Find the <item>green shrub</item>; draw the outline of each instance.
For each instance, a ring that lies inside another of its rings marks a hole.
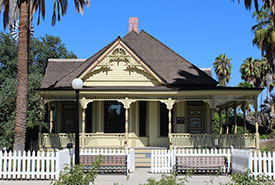
[[[190,173],[188,173],[182,178],[177,178],[176,174],[166,175],[162,175],[160,180],[158,181],[154,180],[156,179],[151,178],[147,179],[147,183],[143,184],[139,184],[142,185],[183,185],[187,182],[188,182],[187,178],[190,177]]]
[[[274,183],[274,181],[271,181],[269,176],[260,175],[256,177],[252,176],[250,172],[248,171],[244,173],[233,173],[231,176],[231,182],[222,185],[273,185]]]
[[[50,183],[53,185],[89,185],[90,181],[93,185],[97,175],[96,171],[100,168],[101,158],[100,156],[94,163],[93,161],[93,163],[88,171],[84,173],[85,167],[82,165],[73,165],[72,167],[66,166],[63,171],[62,170],[59,176],[59,179],[52,182]]]

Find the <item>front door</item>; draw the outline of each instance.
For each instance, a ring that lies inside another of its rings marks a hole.
[[[203,108],[201,107],[188,107],[187,111],[188,119],[188,129],[189,133],[202,133],[203,131]]]
[[[62,121],[62,132],[65,133],[74,133],[75,131],[75,127],[74,125],[76,117],[75,104],[63,104]]]

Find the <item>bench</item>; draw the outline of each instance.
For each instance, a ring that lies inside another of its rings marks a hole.
[[[192,172],[198,172],[196,173],[205,172],[225,172],[226,166],[226,157],[224,156],[214,156],[206,155],[208,156],[203,155],[200,155],[196,156],[176,156],[176,164],[175,169],[177,173],[181,173],[186,172],[192,170]]]
[[[122,173],[127,175],[128,174],[127,163],[127,155],[80,155],[80,164],[85,165],[83,166],[87,169],[89,169],[91,164],[100,156],[101,156],[101,159],[100,168],[98,171],[98,172],[105,173]]]

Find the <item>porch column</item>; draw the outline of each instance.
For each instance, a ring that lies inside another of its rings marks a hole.
[[[81,100],[79,100],[80,106],[81,104],[82,114],[82,123],[81,128],[82,126],[81,133],[81,147],[86,147],[84,146],[85,144],[85,140],[84,142],[85,137],[84,132],[85,134],[85,130],[86,124],[85,125],[86,119],[86,109],[89,102],[93,102],[90,100],[86,100],[85,96],[84,98],[83,96]]]
[[[40,99],[40,116],[39,129],[38,138],[38,142],[39,148],[41,148],[42,142],[41,143],[42,139],[41,136],[42,138],[42,127],[43,117],[44,103],[42,96]]]
[[[225,110],[226,112],[226,134],[230,133],[229,132],[229,125],[228,120],[229,122],[228,117],[228,107],[227,105]]]
[[[256,138],[256,149],[259,149],[260,148],[259,143],[260,138],[259,137],[259,131],[258,118],[258,114],[257,110],[258,106],[257,101],[257,97],[254,97],[254,105],[253,105],[255,112],[257,120],[256,121],[255,126],[256,134],[255,132]]]
[[[117,100],[120,102],[124,105],[125,111],[125,137],[124,144],[125,150],[128,146],[129,128],[129,115],[128,117],[129,113],[129,110],[131,103],[137,101],[135,100],[129,100],[129,98],[127,97],[123,100]]]
[[[236,111],[237,107],[235,102],[234,104],[234,124],[235,122],[234,130],[234,134],[237,134],[237,115]]]
[[[125,108],[125,147],[129,146],[128,145],[128,129],[129,125],[128,120],[128,112],[129,108]]]
[[[214,119],[215,109],[211,109],[211,133],[212,135],[215,131],[215,120]]]
[[[219,133],[222,134],[223,129],[222,126],[222,114],[221,116],[222,111],[221,106],[218,113],[219,113],[220,129]]]
[[[246,112],[245,103],[243,103],[242,106],[243,117],[244,125],[244,133],[246,133]]]
[[[171,150],[173,146],[172,139],[172,116],[171,112],[173,108],[174,102],[175,104],[175,100],[173,100],[170,98],[167,99],[169,100],[161,100],[162,103],[165,103],[168,110],[168,135],[169,147]]]
[[[49,133],[52,133],[53,125],[53,109],[50,102],[48,103],[49,111]]]

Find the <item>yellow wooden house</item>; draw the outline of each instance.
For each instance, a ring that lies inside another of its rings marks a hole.
[[[256,134],[237,134],[237,120],[235,115],[235,131],[231,134],[227,123],[220,123],[220,134],[214,134],[214,112],[227,111],[232,106],[236,112],[236,106],[246,103],[251,103],[257,110],[257,96],[263,89],[227,87],[217,86],[217,81],[212,78],[211,69],[201,69],[191,63],[145,31],[138,31],[136,22],[130,22],[129,33],[123,37],[118,37],[113,41],[88,59],[49,59],[42,85],[37,91],[41,96],[41,109],[47,107],[47,112],[49,128],[49,133],[42,133],[40,126],[39,139],[39,148],[65,148],[68,143],[74,142],[74,126],[76,122],[76,111],[79,111],[80,117],[79,121],[80,125],[80,147],[174,147],[227,147],[232,146],[242,148],[258,148],[259,139],[258,128],[256,123]],[[84,86],[80,91],[80,109],[75,111],[75,92],[70,85],[74,78],[79,78],[83,80]]]

